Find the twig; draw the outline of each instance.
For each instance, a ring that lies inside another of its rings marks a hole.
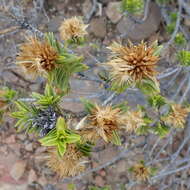
[[[117,94],[114,92],[101,104],[104,106],[106,105],[114,99]]]
[[[97,0],[92,0],[93,4],[92,2],[92,7],[90,11],[86,16],[87,23],[88,22],[89,22],[91,18],[96,11],[97,7]]]
[[[180,104],[183,102],[187,95],[190,89],[190,78],[189,76],[188,83],[187,87],[183,95],[179,101]]]
[[[168,48],[173,42],[178,32],[180,24],[181,18],[182,8],[182,4],[183,0],[178,0],[179,9],[178,10],[178,15],[175,28],[174,33],[173,31],[172,35],[170,39],[165,45],[162,50],[162,52],[165,52],[166,48],[167,50]]]
[[[158,75],[157,79],[160,80],[164,78],[168,77],[173,74],[177,72],[180,68],[181,67],[178,67],[174,69],[172,67],[170,72],[169,72]]]
[[[187,165],[173,170],[168,171],[164,173],[159,174],[151,178],[151,180],[155,180],[156,179],[165,177],[165,176],[173,174],[187,169],[190,167],[190,164]]]
[[[177,96],[186,82],[188,80],[188,76],[187,74],[180,84],[176,92],[171,99],[173,99],[174,100]]]
[[[126,13],[131,20],[135,22],[135,24],[141,24],[145,22],[148,16],[149,12],[149,8],[150,0],[146,0],[146,2],[144,8],[144,14],[142,19],[138,19],[134,17],[130,14],[129,13],[128,11],[125,11],[124,14]]]

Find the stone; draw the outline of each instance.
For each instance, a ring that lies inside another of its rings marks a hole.
[[[22,177],[25,171],[26,165],[26,161],[22,160],[20,160],[16,162],[11,169],[10,173],[11,177],[17,181]]]
[[[30,152],[34,151],[33,150],[33,143],[30,143],[25,145],[25,149]]]
[[[55,17],[49,21],[48,25],[47,23],[48,29],[48,31],[51,32],[58,32],[59,27],[61,24],[61,23],[64,19],[64,18],[60,16],[61,17]]]
[[[15,137],[15,135],[12,135],[10,136],[5,139],[5,143],[10,144],[12,144],[16,142]]]
[[[126,172],[127,171],[126,166],[126,161],[124,160],[122,160],[118,162],[116,166],[116,169],[118,173],[122,172]]]
[[[98,186],[103,187],[105,184],[105,180],[100,176],[96,176],[95,178],[95,182],[96,186]]]
[[[91,33],[93,33],[96,37],[103,38],[105,37],[107,31],[106,28],[106,18],[104,17],[100,17],[102,18],[95,18],[91,20],[89,29]]]
[[[107,17],[111,20],[111,22],[115,24],[119,22],[118,21],[122,18],[122,14],[120,10],[121,3],[119,2],[110,2],[107,7],[106,9],[106,13]]]
[[[11,184],[6,184],[0,183],[0,190],[14,190],[12,189],[17,190],[26,190],[27,189],[27,185],[25,184],[21,185],[17,185],[13,184],[15,185]]]
[[[85,1],[82,5],[82,12],[84,16],[88,15],[92,8],[92,1],[90,0],[85,0]]]
[[[35,171],[32,169],[29,171],[28,178],[28,184],[30,184],[36,181],[37,180],[37,176]]]
[[[136,41],[140,41],[147,38],[157,31],[161,22],[161,14],[160,9],[154,2],[150,3],[150,11],[149,11],[147,19],[144,22],[140,23],[136,23],[126,16],[123,17],[117,25],[117,30],[118,30],[120,34],[124,35],[131,40]]]

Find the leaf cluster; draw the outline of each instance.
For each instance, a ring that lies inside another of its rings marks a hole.
[[[69,81],[71,76],[75,73],[83,71],[87,69],[88,67],[80,62],[84,61],[83,60],[83,57],[75,55],[72,51],[68,49],[56,40],[56,39],[53,33],[47,33],[46,35],[46,39],[51,46],[58,52],[58,57],[55,63],[57,66],[54,70],[48,73],[48,80],[51,85],[56,87],[62,90],[63,93],[67,93],[69,90],[70,86]]]
[[[61,156],[63,156],[66,151],[67,144],[70,144],[75,143],[80,141],[80,135],[79,135],[75,133],[69,129],[68,128],[63,117],[59,117],[56,124],[56,129],[55,129],[51,131],[43,138],[38,141],[44,146],[56,146],[59,154]]]

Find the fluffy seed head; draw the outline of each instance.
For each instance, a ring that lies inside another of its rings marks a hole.
[[[58,57],[58,55],[55,49],[48,44],[48,42],[44,41],[43,42],[38,40],[36,37],[28,37],[26,43],[22,44],[20,48],[20,52],[17,58],[16,64],[20,65],[24,70],[27,74],[31,74],[35,76],[39,75],[43,75],[45,73],[53,70],[56,66],[55,62]]]
[[[93,126],[100,137],[102,137],[107,143],[112,137],[112,135],[114,131],[119,129],[120,122],[120,118],[121,110],[118,108],[114,109],[110,106],[103,107],[99,107],[97,104],[94,110],[93,109],[91,116],[90,114],[89,119],[91,126]]]
[[[128,132],[134,132],[140,127],[144,125],[145,125],[145,123],[143,119],[143,114],[140,110],[138,111],[128,111],[123,117],[122,115],[123,128]]]
[[[186,119],[190,110],[188,108],[184,108],[179,104],[173,104],[172,107],[172,109],[170,113],[167,117],[164,118],[164,121],[170,125],[174,126],[176,128],[184,128],[186,121]]]
[[[150,174],[150,169],[143,164],[141,163],[137,163],[139,164],[135,164],[133,167],[133,172],[136,179],[140,181],[145,181],[149,178]]]
[[[152,46],[147,47],[146,43],[141,42],[141,44],[137,45],[133,45],[130,41],[128,46],[123,46],[120,44],[115,42],[109,47],[108,48],[112,51],[112,55],[110,59],[111,60],[106,63],[110,66],[110,71],[112,76],[112,80],[118,82],[119,85],[122,85],[123,83],[127,83],[129,84],[137,82],[147,78],[156,80],[155,79],[155,77],[157,73],[155,69],[156,68],[156,64],[159,59],[159,57],[155,55],[154,54],[155,48]]]
[[[84,24],[81,18],[77,17],[73,17],[69,19],[65,19],[62,23],[59,29],[61,38],[62,39],[66,41],[67,40],[71,40],[83,37],[87,34],[86,29],[89,26]]]
[[[63,157],[60,157],[55,149],[53,149],[49,151],[49,155],[47,163],[48,166],[61,177],[74,176],[81,172],[85,169],[84,165],[81,160],[82,154],[76,147],[74,144],[69,144],[67,148],[67,150]]]

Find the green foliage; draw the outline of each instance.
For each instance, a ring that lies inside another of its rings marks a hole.
[[[177,59],[181,64],[181,65],[185,66],[189,66],[190,64],[190,51],[184,50],[182,50],[178,52],[177,55]]]
[[[112,135],[112,137],[111,142],[116,145],[120,146],[121,144],[121,140],[119,136],[117,131],[114,131]]]
[[[53,48],[57,50],[58,54],[58,58],[56,61],[56,63],[57,67],[52,71],[48,73],[48,80],[50,84],[59,88],[64,92],[62,93],[66,93],[68,92],[70,88],[69,81],[71,76],[75,73],[83,71],[87,69],[88,67],[80,62],[84,61],[83,60],[83,57],[75,55],[75,54],[70,51],[65,47],[61,46],[63,45],[59,43],[54,36],[53,33],[47,33],[46,35],[46,39]]]
[[[169,15],[170,18],[171,23],[172,22],[176,22],[177,20],[178,13],[177,12],[174,12],[170,13],[170,17]]]
[[[162,139],[164,137],[169,133],[170,129],[167,125],[161,123],[157,123],[157,125],[151,128],[152,132],[157,135],[161,137]]]
[[[4,88],[0,89],[0,98],[8,102],[11,102],[15,97],[17,93],[16,91],[11,89],[7,87],[2,87]]]
[[[166,31],[170,34],[172,34],[174,32],[176,25],[177,18],[178,14],[175,12],[170,13],[170,17],[169,15],[170,20],[170,24],[167,24],[166,29]]]
[[[76,134],[67,128],[67,126],[64,119],[65,118],[59,117],[56,124],[56,129],[55,129],[51,131],[43,138],[38,141],[44,146],[56,146],[57,148],[57,150],[60,156],[63,156],[66,151],[67,144],[76,143],[80,141],[80,135]]]
[[[158,168],[152,167],[150,167],[150,174],[151,176],[155,176],[158,170]]]
[[[37,108],[33,105],[30,105],[24,102],[20,101],[16,101],[15,103],[18,109],[18,111],[11,113],[12,117],[19,119],[18,120],[15,126],[16,127],[17,127],[19,131],[24,130],[24,129],[28,132],[33,132],[35,128],[35,123],[34,125],[35,118],[40,111],[41,110]]]
[[[177,23],[173,22],[169,24],[166,26],[166,31],[170,34],[172,34],[174,32],[176,24]]]
[[[129,110],[128,103],[126,100],[125,102],[123,102],[119,104],[113,105],[112,108],[114,109],[119,108],[123,114],[124,113],[127,112]]]
[[[136,86],[145,94],[149,96],[151,96],[155,94],[158,94],[160,92],[159,83],[156,81],[154,81],[150,79],[146,79],[146,81],[144,78],[144,80],[138,83],[137,84]]]
[[[68,184],[67,188],[69,189],[67,190],[76,190],[76,185],[74,184]]]
[[[95,108],[95,104],[94,104],[88,100],[86,99],[81,99],[82,102],[84,106],[86,112],[91,113],[93,112],[91,111]]]
[[[155,94],[157,95],[150,96],[148,99],[149,104],[153,107],[155,107],[159,109],[160,107],[166,104],[166,99],[162,96],[159,94]]]
[[[77,147],[80,151],[81,152],[82,152],[84,156],[89,156],[92,151],[93,144],[89,142],[84,143],[86,144],[77,143]]]
[[[175,38],[174,40],[176,44],[177,45],[181,46],[185,44],[186,44],[187,41],[186,40],[183,34],[182,33],[178,33]]]
[[[131,14],[142,14],[144,6],[144,1],[142,0],[122,0],[121,5],[121,9],[124,13],[126,11]]]
[[[48,107],[49,105],[54,106],[56,106],[60,101],[61,100],[61,96],[57,95],[56,94],[53,89],[49,84],[46,84],[45,91],[44,90],[44,95],[34,92],[32,93],[32,97],[36,100],[35,103],[36,104],[42,106],[44,109],[44,107]]]
[[[46,109],[50,106],[54,107],[58,109],[58,104],[61,98],[60,96],[56,95],[53,89],[50,85],[47,84],[44,93],[44,95],[37,93],[32,92],[32,98],[34,98],[34,102],[31,104],[21,101],[15,101],[16,106],[18,110],[18,111],[11,113],[12,117],[19,119],[18,120],[15,126],[16,127],[17,127],[19,131],[24,130],[26,130],[26,132],[38,132],[39,130],[39,126],[36,124],[38,123],[36,119],[37,119],[39,114],[43,112],[42,111]],[[44,120],[46,119],[45,117]]]
[[[130,84],[126,82],[125,82],[121,84],[118,83],[118,81],[112,81],[111,84],[110,90],[117,92],[119,94],[123,92],[128,88],[130,87]]]

